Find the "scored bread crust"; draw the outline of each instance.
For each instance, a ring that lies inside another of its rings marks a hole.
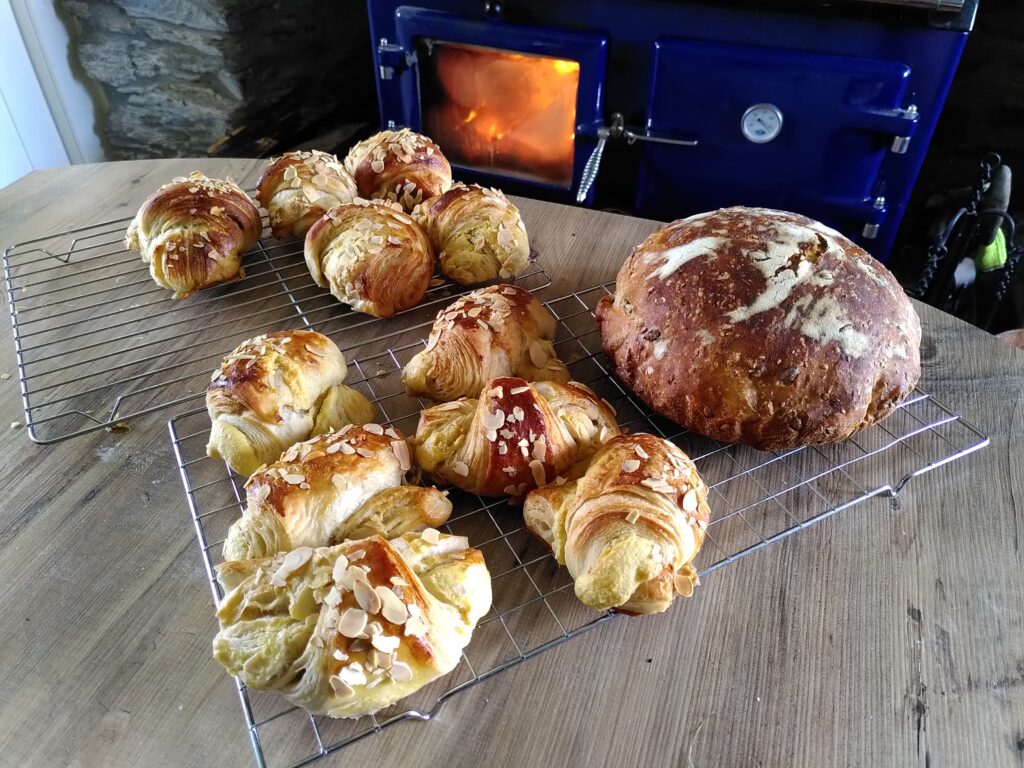
[[[618,273],[615,295],[604,297],[596,308],[604,349],[620,379],[657,412],[690,429],[721,441],[743,443],[767,450],[838,441],[886,416],[911,392],[920,375],[920,321],[895,278],[880,263],[842,235],[805,216],[767,209],[734,207],[693,216],[662,227],[634,249]]]

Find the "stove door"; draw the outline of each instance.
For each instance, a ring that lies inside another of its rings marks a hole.
[[[602,113],[607,40],[604,35],[511,24],[498,20],[473,20],[433,10],[402,7],[396,12],[396,30],[406,59],[411,65],[403,75],[380,81],[383,118],[425,133],[437,142],[453,165],[455,178],[556,199],[571,200],[586,161],[595,145],[593,126],[599,124]]]
[[[911,135],[917,123],[917,111],[902,109],[910,68],[900,63],[685,39],[663,39],[656,43],[654,74],[646,128],[652,135],[696,137],[695,148],[650,144],[645,147],[636,205],[642,214],[669,219],[728,205],[752,205],[793,210],[820,219],[857,240],[868,243],[885,216],[885,164],[901,160],[897,138]]]

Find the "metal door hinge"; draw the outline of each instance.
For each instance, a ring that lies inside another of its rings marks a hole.
[[[381,38],[377,47],[377,56],[380,80],[391,80],[396,74],[400,74],[408,68],[410,64],[409,56],[401,45],[391,44],[387,38]]]

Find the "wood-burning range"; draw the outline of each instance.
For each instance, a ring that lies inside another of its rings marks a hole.
[[[833,3],[671,2],[664,0],[507,0],[425,0],[415,6],[391,0],[368,0],[382,125],[405,126],[432,136],[452,161],[457,177],[540,198],[623,209],[665,220],[736,203],[798,210],[835,227],[886,259],[975,15],[977,0],[891,0],[880,4],[851,0]]]

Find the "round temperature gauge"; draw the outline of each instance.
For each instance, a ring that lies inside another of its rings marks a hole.
[[[754,143],[768,143],[777,137],[781,131],[783,120],[782,114],[776,106],[766,103],[751,105],[745,112],[741,120],[741,129],[744,137]]]

